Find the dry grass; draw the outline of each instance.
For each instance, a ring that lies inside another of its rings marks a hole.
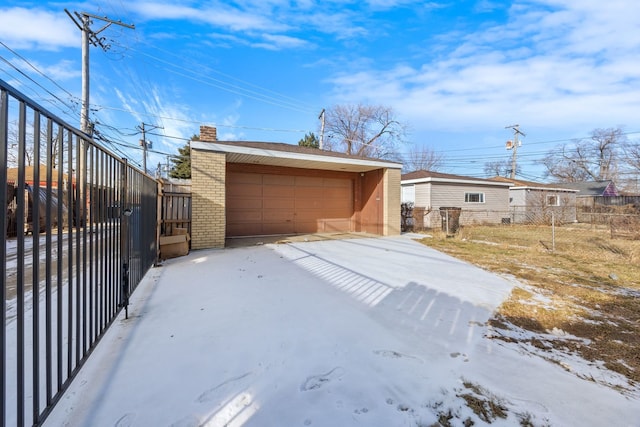
[[[640,385],[640,266],[640,240],[611,239],[610,231],[572,225],[571,227],[556,227],[554,244],[549,226],[481,226],[463,227],[455,238],[448,238],[438,232],[421,241],[425,244],[494,272],[513,276],[526,286],[514,289],[509,299],[502,304],[490,323],[493,327],[506,329],[514,326],[542,334],[527,343],[540,349],[574,353],[591,362],[601,361],[609,369],[625,376],[631,385]],[[575,339],[545,339],[545,334],[555,329],[573,335]]]
[[[506,419],[507,417],[508,410],[504,402],[492,395],[483,388],[476,384],[465,381],[463,384],[467,391],[458,395],[465,400],[467,406],[472,409],[475,414],[483,421],[489,424],[499,418]]]

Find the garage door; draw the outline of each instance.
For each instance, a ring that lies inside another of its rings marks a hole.
[[[297,176],[234,172],[228,172],[226,179],[226,216],[227,220],[226,237],[280,234],[327,232],[351,232],[353,209],[353,183],[352,179],[312,176]]]

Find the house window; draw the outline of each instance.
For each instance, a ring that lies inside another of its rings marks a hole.
[[[484,193],[465,193],[465,203],[484,203]]]
[[[401,187],[401,202],[404,203],[414,203],[415,205],[415,185],[405,185]]]
[[[547,205],[550,206],[558,206],[560,205],[560,201],[558,196],[554,195],[548,195],[547,198]]]

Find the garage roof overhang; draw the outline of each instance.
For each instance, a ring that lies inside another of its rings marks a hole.
[[[191,141],[191,148],[201,150],[218,152],[226,154],[226,162],[231,163],[241,163],[298,168],[353,172],[365,172],[382,168],[395,169],[401,169],[403,164],[367,158],[360,158],[331,152],[321,151],[317,154],[307,152],[286,151],[269,149],[267,143],[265,148],[228,143]]]

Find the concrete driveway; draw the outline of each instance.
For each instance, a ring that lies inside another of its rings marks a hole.
[[[458,395],[464,381],[490,381],[496,372],[522,371],[522,361],[507,362],[514,356],[482,336],[487,332],[486,320],[510,291],[514,283],[423,246],[407,235],[389,238],[371,238],[261,245],[220,250],[197,251],[152,270],[132,296],[128,319],[118,318],[49,418],[46,425],[97,426],[348,426],[352,425],[393,426],[433,425],[448,409],[458,420],[475,417]],[[554,420],[553,400],[574,386],[576,379],[557,367],[543,367],[557,376],[557,390],[537,393],[513,403],[507,419],[516,423],[518,414],[544,412],[542,420]],[[522,389],[515,381],[490,384],[506,394]],[[536,361],[519,376],[540,375],[542,369]],[[575,415],[585,402],[575,402]]]

